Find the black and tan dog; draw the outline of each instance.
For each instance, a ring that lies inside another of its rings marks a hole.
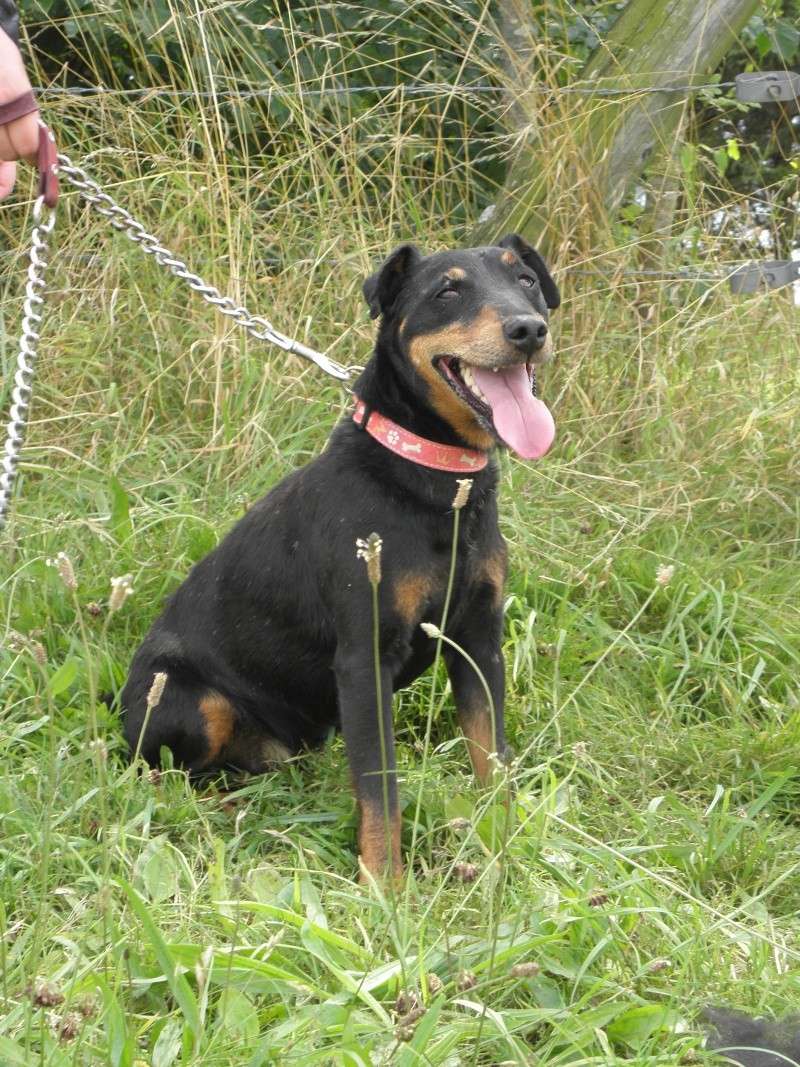
[[[359,849],[365,871],[400,873],[400,829],[392,724],[392,695],[431,665],[435,643],[419,629],[422,621],[440,622],[451,554],[452,507],[459,477],[474,479],[468,501],[461,514],[456,574],[446,631],[475,661],[491,689],[493,714],[480,679],[462,655],[444,652],[459,717],[478,779],[488,779],[490,753],[504,753],[504,670],[501,653],[502,605],[507,552],[497,522],[497,472],[490,452],[504,443],[526,458],[539,458],[551,444],[555,428],[546,406],[532,395],[533,367],[549,356],[548,310],[559,305],[559,292],[539,254],[513,234],[495,246],[421,256],[412,245],[398,248],[363,288],[372,316],[382,316],[375,351],[355,387],[361,404],[337,426],[324,453],[280,483],[239,522],[216,549],[194,567],[152,627],[136,655],[122,696],[127,742],[152,764],[166,745],[178,763],[194,773],[228,765],[260,773],[277,760],[322,743],[334,727],[343,733],[359,810]],[[382,580],[379,588],[381,707],[377,710],[371,589],[355,543],[373,530],[382,537]],[[165,691],[141,738],[147,695],[157,671],[169,675]]]

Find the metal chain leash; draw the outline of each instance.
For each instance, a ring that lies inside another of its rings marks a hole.
[[[257,339],[268,342],[313,362],[329,375],[341,381],[348,381],[360,368],[343,366],[330,358],[281,333],[265,318],[251,313],[228,296],[223,296],[216,287],[205,282],[168,249],[125,209],[118,204],[80,167],[64,154],[58,154],[59,174],[79,190],[81,196],[109,221],[114,228],[121,231],[175,276],[183,280],[205,300]]]
[[[278,331],[267,319],[253,314],[194,273],[126,210],[118,204],[80,167],[64,154],[58,154],[58,174],[78,189],[81,196],[116,229],[120,231],[218,310],[254,337],[311,361],[335,379],[346,382],[362,369],[358,365],[345,366]],[[33,209],[34,225],[32,236],[24,312],[10,414],[0,476],[0,531],[4,527],[27,423],[42,315],[36,309],[42,307],[48,238],[55,224],[55,209],[50,209],[46,220],[42,221],[44,198],[40,195]]]
[[[38,328],[43,320],[39,309],[43,303],[42,291],[45,285],[45,272],[47,265],[48,240],[55,223],[55,210],[47,209],[47,217],[43,221],[44,197],[39,195],[33,209],[34,227],[32,231],[23,318],[10,412],[0,476],[0,531],[3,527],[10,500],[26,428],[36,362],[39,337]]]

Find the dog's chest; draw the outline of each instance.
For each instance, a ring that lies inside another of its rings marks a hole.
[[[420,554],[418,558],[393,574],[388,583],[389,610],[401,629],[409,627],[415,632],[421,623],[441,624],[446,603],[449,623],[455,624],[464,613],[474,608],[480,609],[481,601],[494,601],[501,598],[505,572],[505,560],[501,541],[497,547],[489,547],[483,542],[475,544],[461,542],[453,559],[451,542],[442,551]]]

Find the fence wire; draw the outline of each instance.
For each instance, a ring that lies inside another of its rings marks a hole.
[[[507,100],[515,94],[505,86],[485,83],[414,82],[376,85],[285,86],[244,84],[216,89],[183,89],[170,86],[139,86],[128,88],[113,88],[105,86],[43,86],[36,91],[42,99],[117,99],[126,103],[166,100],[207,101],[238,104],[251,100],[258,100],[270,103],[307,99],[322,100],[326,98],[344,100],[354,97],[377,96],[384,102],[398,102],[407,97],[462,97],[479,96]],[[614,99],[633,98],[648,94],[665,94],[687,97],[702,91],[721,91],[737,88],[736,80],[673,84],[613,86],[582,83],[558,86],[535,82],[524,87],[524,93],[535,92],[550,96],[569,94]],[[659,270],[640,268],[606,271],[565,266],[564,273],[596,277],[620,285],[622,277],[672,281],[693,281],[716,282],[727,279],[752,259],[719,263],[713,270],[684,268]],[[495,138],[480,138],[482,142],[495,142]]]
[[[334,97],[341,98],[363,95],[407,96],[428,95],[505,95],[510,91],[504,86],[484,84],[429,83],[399,84],[390,85],[334,86],[317,88],[273,86],[266,87],[248,86],[233,89],[203,90],[179,89],[167,86],[156,86],[116,89],[103,86],[40,86],[36,91],[40,97],[82,97],[105,96],[130,100],[158,98],[181,99],[205,99],[237,102],[251,99],[282,100]],[[720,90],[735,87],[734,81],[676,85],[655,85],[639,87],[610,87],[581,85],[553,86],[541,83],[534,83],[525,87],[525,91],[553,95],[572,94],[607,97],[619,97],[666,93],[688,95],[704,90]]]

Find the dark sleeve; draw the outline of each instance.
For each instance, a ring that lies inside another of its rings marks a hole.
[[[11,0],[0,0],[0,27],[18,44],[18,39],[19,22],[16,4]]]

